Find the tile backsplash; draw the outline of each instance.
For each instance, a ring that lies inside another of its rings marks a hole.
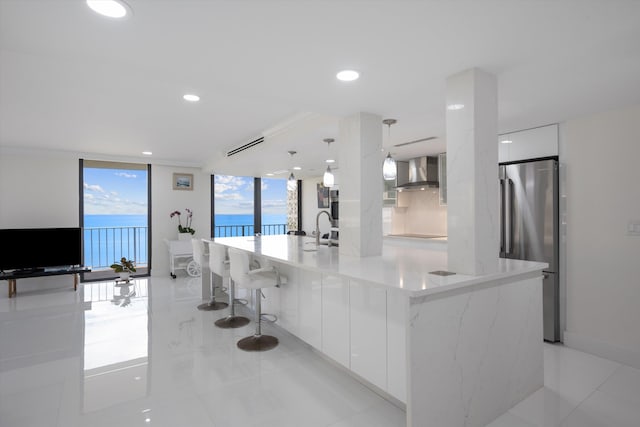
[[[439,204],[439,192],[437,188],[428,188],[423,191],[404,191],[398,193],[397,207],[393,208],[391,219],[390,234],[410,234],[443,235],[447,235],[447,207]]]

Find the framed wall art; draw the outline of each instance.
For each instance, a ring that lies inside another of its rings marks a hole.
[[[179,173],[173,173],[173,190],[193,190],[194,183],[194,179],[193,174]]]

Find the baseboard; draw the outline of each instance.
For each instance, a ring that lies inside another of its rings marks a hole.
[[[622,348],[590,337],[566,331],[564,333],[564,345],[568,347],[617,362],[640,370],[640,351],[636,349]]]

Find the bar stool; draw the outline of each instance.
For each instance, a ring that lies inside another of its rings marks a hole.
[[[215,298],[215,284],[214,286],[215,273],[224,279],[224,275],[228,275],[228,268],[225,270],[225,259],[226,257],[224,253],[212,252],[211,248],[220,245],[213,245],[208,240],[209,246],[210,288],[211,298],[209,302],[197,306],[199,310],[207,311],[218,310],[226,308],[228,304],[224,302],[217,302]],[[196,251],[204,252],[204,240],[199,240],[197,244],[195,243],[196,239],[193,239],[194,251],[194,260],[196,256]]]
[[[278,338],[268,335],[262,335],[261,330],[261,304],[261,288],[279,286],[286,282],[286,277],[280,275],[277,269],[272,266],[251,270],[249,253],[238,249],[230,248],[229,253],[231,278],[237,286],[255,290],[256,305],[255,306],[255,317],[256,329],[254,335],[241,339],[237,344],[238,348],[247,351],[265,351],[275,348],[278,344]]]
[[[202,272],[202,267],[205,256],[205,248],[203,243],[201,240],[194,238],[191,239],[192,247],[192,260],[187,264],[186,269],[187,274],[192,277],[200,277]]]
[[[212,272],[224,278],[228,277],[228,290],[229,300],[228,304],[230,311],[229,315],[221,319],[216,320],[214,324],[218,327],[226,329],[231,328],[238,328],[246,325],[251,321],[246,317],[235,315],[235,303],[243,300],[235,300],[235,285],[231,279],[229,272],[229,262],[227,259],[227,250],[225,246],[219,245],[211,241],[207,241],[210,255],[209,262],[210,268]]]

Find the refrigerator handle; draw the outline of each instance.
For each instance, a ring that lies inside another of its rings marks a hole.
[[[505,186],[504,190],[505,196],[504,231],[505,235],[505,241],[504,245],[506,255],[511,254],[512,251],[513,237],[512,210],[513,196],[512,192],[513,182],[512,180],[507,178],[505,181]]]
[[[504,255],[505,249],[505,214],[505,182],[504,178],[499,180],[500,184],[500,208],[499,215],[500,219],[499,223],[501,224],[500,231],[500,253]]]

